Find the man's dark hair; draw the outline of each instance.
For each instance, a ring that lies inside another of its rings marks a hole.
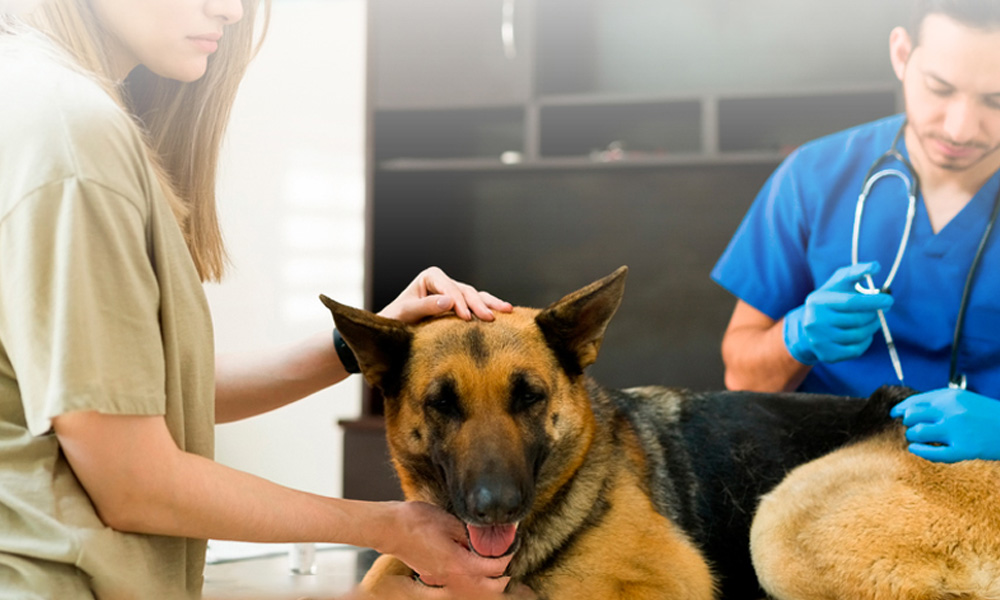
[[[931,14],[942,14],[964,25],[987,31],[1000,30],[1000,0],[913,0],[912,5],[911,19],[907,29],[915,47],[920,44],[921,28],[925,18]]]

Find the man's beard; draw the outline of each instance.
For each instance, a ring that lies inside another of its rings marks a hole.
[[[927,133],[914,127],[915,132],[923,151],[924,156],[936,167],[953,172],[959,172],[969,170],[977,166],[1000,149],[1000,143],[991,147],[985,143],[973,142],[959,144],[950,140],[945,136],[935,133]],[[979,151],[972,154],[955,157],[951,157],[940,149],[934,147],[938,142],[959,150],[971,149]]]

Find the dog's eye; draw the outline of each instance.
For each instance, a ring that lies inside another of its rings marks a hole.
[[[462,411],[457,392],[451,382],[446,382],[430,392],[425,399],[425,406],[432,411],[450,419],[462,419]]]
[[[539,404],[544,403],[547,399],[547,393],[541,388],[531,383],[524,376],[517,376],[514,379],[511,391],[511,412],[515,413],[525,411]]]

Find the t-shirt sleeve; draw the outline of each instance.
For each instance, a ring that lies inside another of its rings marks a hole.
[[[815,287],[808,262],[808,222],[798,180],[797,153],[792,153],[765,183],[731,241],[711,273],[711,278],[740,299],[776,320],[780,319],[790,310],[802,304],[805,298]]]
[[[159,322],[159,289],[152,264],[143,205],[103,185],[72,177],[51,184],[22,199],[0,224],[0,336],[17,381],[29,429],[36,436],[51,430],[51,418],[71,411],[92,410],[110,414],[153,415],[165,413],[164,358]]]

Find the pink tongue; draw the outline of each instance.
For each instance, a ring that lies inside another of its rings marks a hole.
[[[475,552],[484,557],[496,557],[504,555],[514,543],[517,529],[517,524],[490,526],[477,526],[468,524],[469,539]]]

